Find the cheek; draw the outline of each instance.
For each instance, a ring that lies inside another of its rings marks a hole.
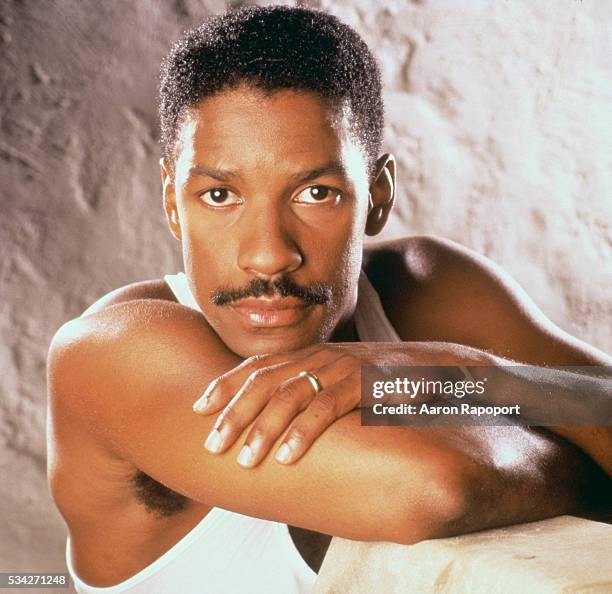
[[[332,253],[337,253],[341,258],[344,265],[350,264],[357,256],[361,262],[361,252],[363,248],[363,241],[365,225],[365,218],[359,208],[351,208],[337,218],[333,229],[330,229],[330,239],[334,245]]]
[[[342,252],[342,259],[338,264],[338,272],[342,295],[346,298],[355,284],[358,278],[362,263],[363,239],[361,235],[353,234],[347,241]]]
[[[219,289],[222,285],[227,284],[227,271],[231,269],[231,265],[235,258],[233,257],[231,241],[228,240],[228,234],[217,229],[213,230],[208,226],[188,216],[183,220],[182,229],[182,252],[185,271],[188,277],[193,280],[196,287],[192,287],[192,292],[197,286],[197,297],[200,304],[207,303],[207,297],[211,291]]]
[[[342,233],[338,233],[337,238],[336,252],[339,256],[335,264],[335,271],[339,296],[342,301],[350,300],[358,279],[362,263],[365,222],[364,209],[355,208],[351,210],[351,215],[346,222]]]
[[[318,268],[320,279],[326,279],[334,288],[336,307],[344,307],[351,298],[352,293],[358,278],[362,263],[363,241],[364,234],[362,217],[357,212],[353,212],[343,220],[337,219],[335,225],[327,229],[320,228],[323,232],[317,234],[311,248],[312,259],[316,261],[312,268]]]
[[[183,253],[185,259],[189,258],[200,262],[206,261],[207,268],[213,269],[217,262],[226,262],[232,247],[232,232],[226,228],[233,222],[230,216],[222,219],[211,217],[202,207],[194,197],[182,195],[179,201],[179,213],[181,224]]]

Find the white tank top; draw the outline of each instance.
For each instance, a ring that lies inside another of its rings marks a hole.
[[[93,587],[80,580],[73,569],[69,537],[66,548],[67,567],[79,594],[306,594],[312,591],[317,575],[306,563],[293,543],[286,524],[255,518],[214,507],[187,535],[146,568],[119,584],[108,587]],[[356,330],[360,340],[366,342],[396,342],[401,340],[385,315],[377,294],[362,271],[358,286],[358,299],[354,316]],[[201,311],[189,288],[186,276],[182,272],[175,275],[165,275],[165,279],[180,303]]]

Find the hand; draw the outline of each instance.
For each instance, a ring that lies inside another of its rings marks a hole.
[[[289,427],[283,443],[276,452],[276,460],[284,464],[295,462],[307,451],[317,437],[335,420],[357,407],[360,401],[360,367],[368,361],[347,352],[346,346],[325,344],[312,347],[292,353],[251,357],[235,368],[212,382],[202,397],[194,405],[194,412],[210,415],[223,409],[206,441],[205,447],[213,453],[222,453],[234,443],[245,427],[255,419],[238,457],[238,462],[245,467],[253,467],[261,462],[281,434]],[[301,373],[312,372],[318,380],[320,391],[315,390],[316,383]]]

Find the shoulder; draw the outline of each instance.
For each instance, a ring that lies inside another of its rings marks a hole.
[[[146,299],[135,298],[108,300],[105,306],[69,321],[58,330],[52,340],[47,358],[48,452],[48,478],[56,502],[72,502],[70,487],[77,478],[99,479],[101,475],[130,476],[131,469],[143,469],[118,448],[119,436],[128,440],[134,419],[151,411],[166,410],[172,400],[180,396],[187,403],[196,399],[214,376],[236,364],[237,359],[222,344],[201,313],[175,302],[153,298],[151,293],[145,292]],[[191,385],[175,384],[176,375],[191,381]],[[180,375],[170,370],[182,369]]]
[[[482,283],[488,280],[502,280],[503,272],[491,260],[471,249],[449,239],[431,235],[417,235],[368,245],[364,252],[364,269],[369,279],[379,294],[386,310],[405,306],[409,300],[413,310],[421,300],[430,298],[436,294],[447,293],[452,290],[457,294],[465,291],[476,282]],[[422,314],[434,313],[435,309],[433,302]]]
[[[55,393],[73,392],[80,379],[89,377],[93,369],[99,369],[103,363],[110,369],[115,368],[142,374],[144,370],[158,367],[160,353],[167,351],[188,350],[196,343],[199,350],[203,345],[218,350],[227,351],[199,311],[180,304],[169,286],[162,278],[128,284],[108,293],[91,305],[79,316],[65,323],[55,334],[50,345],[48,359],[48,373],[49,385]],[[112,372],[106,380],[111,382]]]
[[[456,263],[483,260],[487,259],[476,252],[452,240],[432,235],[415,235],[388,241],[368,244],[364,250],[364,267],[368,276],[375,286],[380,285],[384,290],[385,286],[384,280],[392,273],[399,274],[403,282],[410,279],[413,283],[431,281],[436,268],[444,261],[455,260]]]
[[[470,248],[448,239],[434,236],[414,236],[369,246],[364,252],[364,267],[367,275],[380,295],[385,311],[403,340],[441,341],[458,343],[489,351],[503,357],[536,364],[580,365],[601,364],[609,360],[605,354],[565,332],[553,323],[512,276],[492,260]]]
[[[132,376],[138,375],[141,382],[144,377],[153,382],[154,372],[164,367],[164,359],[179,352],[201,351],[203,347],[227,351],[200,312],[149,292],[139,294],[138,289],[130,295],[129,291],[108,295],[96,303],[80,316],[65,323],[55,334],[50,345],[47,365],[49,386],[56,393],[67,395],[72,393],[79,403],[85,395],[78,393],[77,386],[93,389],[92,378],[97,377],[100,383],[109,384],[114,383],[120,371],[124,374],[123,381]]]
[[[200,312],[178,303],[168,285],[161,279],[130,284],[109,293],[90,306],[84,313],[62,325],[55,334],[50,345],[47,359],[48,401],[50,407],[79,425],[81,431],[98,430],[96,426],[89,426],[83,417],[87,405],[96,406],[103,400],[107,410],[112,411],[127,399],[136,400],[137,391],[131,390],[133,385],[150,386],[158,380],[168,362],[180,356],[195,357],[222,355],[228,352]]]
[[[491,261],[474,251],[452,240],[430,235],[418,235],[368,245],[364,252],[364,269],[368,278],[378,293],[386,313],[404,340],[450,340],[448,324],[441,323],[449,307],[456,308],[459,303],[465,303],[469,293],[477,293],[476,286],[491,280],[495,275],[495,267]]]
[[[134,300],[147,299],[155,299],[176,302],[176,297],[166,282],[162,279],[154,279],[136,282],[123,286],[108,293],[89,306],[82,315],[87,315],[101,310],[111,305]]]
[[[179,326],[184,313],[180,310],[187,309],[177,303],[172,292],[162,279],[137,282],[116,289],[103,296],[91,305],[79,316],[63,324],[56,332],[51,342],[48,355],[47,365],[50,394],[59,392],[57,387],[75,381],[77,377],[88,373],[88,368],[96,363],[96,358],[103,354],[109,362],[118,357],[123,357],[143,339],[143,333],[138,331],[138,320],[141,320],[140,330],[147,328],[149,336],[157,331],[164,332],[164,323],[174,318]],[[198,312],[192,311],[190,317],[195,317]],[[141,324],[144,317],[147,321],[146,326]]]
[[[383,242],[371,243],[364,248],[364,265],[369,276],[376,277],[379,273],[378,269],[381,264],[388,270],[401,271],[405,274],[409,274],[420,280],[431,280],[436,269],[440,264],[472,265],[487,268],[494,264],[489,258],[466,246],[447,238],[433,235],[414,235]]]

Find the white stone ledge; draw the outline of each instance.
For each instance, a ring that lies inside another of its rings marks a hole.
[[[313,594],[409,594],[514,594],[518,593],[551,594],[595,594],[612,593],[612,525],[566,516],[548,520],[444,539],[426,541],[409,546],[386,543],[366,543],[337,538],[333,539],[320,572]]]

